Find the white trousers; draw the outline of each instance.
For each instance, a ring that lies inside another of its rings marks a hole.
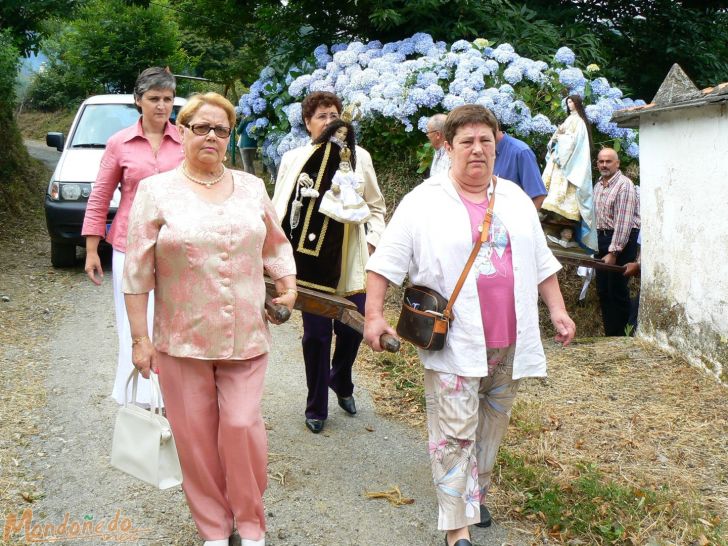
[[[125,386],[130,375],[133,370],[131,346],[132,341],[130,327],[125,305],[122,287],[125,253],[118,251],[114,248],[112,260],[112,278],[119,349],[116,376],[111,397],[119,404],[125,404]],[[140,377],[136,399],[138,403],[148,406],[150,402],[150,387],[149,380]],[[152,337],[154,309],[154,294],[150,291],[147,316],[149,332],[149,337]],[[129,400],[131,397],[131,384],[128,393]]]

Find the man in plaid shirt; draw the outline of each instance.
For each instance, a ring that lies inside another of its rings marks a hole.
[[[594,188],[594,199],[599,250],[597,256],[608,264],[624,265],[635,261],[638,250],[637,239],[640,227],[639,197],[633,182],[619,171],[620,163],[616,151],[610,148],[604,148],[598,153],[597,166],[601,176]],[[600,302],[605,333],[606,336],[622,336],[627,334],[627,326],[630,314],[629,278],[621,274],[596,270],[597,290]]]

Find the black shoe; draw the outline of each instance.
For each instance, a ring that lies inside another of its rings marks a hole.
[[[345,397],[337,396],[339,406],[350,415],[356,415],[357,411],[354,398],[353,396]]]
[[[480,507],[480,522],[475,524],[478,527],[485,528],[491,526],[492,522],[491,514],[486,506],[481,504]]]
[[[307,418],[305,421],[306,427],[313,433],[317,434],[321,432],[324,427],[324,420],[318,419],[311,419]]]
[[[229,538],[229,546],[241,546],[242,544],[241,538],[237,532],[236,530]]]
[[[470,540],[464,539],[459,539],[459,540],[455,542],[452,546],[472,546],[472,544]],[[445,546],[450,546],[447,539],[447,535],[446,534],[445,541]]]

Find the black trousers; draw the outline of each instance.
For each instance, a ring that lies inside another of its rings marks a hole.
[[[357,331],[338,321],[312,314],[303,312],[303,335],[302,342],[308,392],[305,418],[326,420],[328,415],[328,389],[332,389],[338,396],[347,397],[353,395],[352,368],[363,337]],[[366,297],[364,293],[351,295],[347,298],[358,306],[359,311],[363,316]],[[333,359],[331,355],[332,329],[336,337]]]
[[[619,273],[596,270],[596,283],[600,304],[604,328],[606,336],[627,336],[626,328],[630,318],[631,304],[629,290],[629,278]],[[622,265],[635,261],[638,249],[637,240],[639,229],[632,229],[627,243],[617,258],[617,265]],[[598,242],[599,252],[597,257],[602,257],[607,254],[614,230],[598,230]]]

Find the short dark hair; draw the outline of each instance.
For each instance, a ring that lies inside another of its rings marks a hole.
[[[141,100],[142,96],[148,91],[152,89],[160,89],[164,90],[169,89],[175,97],[176,93],[176,79],[168,67],[149,67],[140,73],[135,82],[134,91],[134,96],[137,101]],[[141,114],[141,109],[138,105],[137,109]]]
[[[301,103],[302,113],[303,120],[308,120],[312,118],[316,110],[320,107],[326,107],[335,106],[339,114],[341,114],[343,107],[342,101],[333,93],[325,91],[319,91],[308,94]]]
[[[494,114],[488,109],[480,105],[474,104],[467,104],[454,108],[448,115],[444,125],[444,136],[446,141],[452,146],[454,137],[459,128],[466,125],[477,124],[482,124],[491,128],[495,137],[499,126],[498,121]]]

